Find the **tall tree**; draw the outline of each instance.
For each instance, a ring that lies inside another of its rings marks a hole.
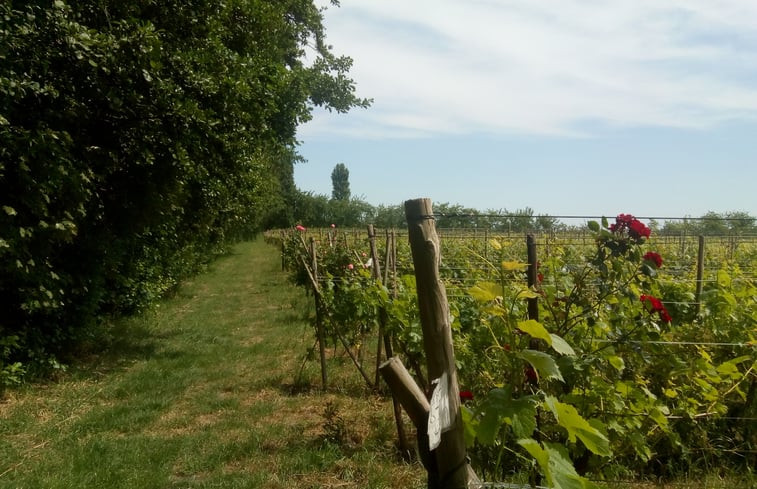
[[[332,199],[339,201],[348,201],[350,197],[349,176],[349,171],[343,163],[339,163],[334,168],[331,174],[332,184]]]
[[[0,298],[0,382],[4,363],[34,358],[44,361],[45,352],[65,350],[70,340],[87,335],[87,325],[95,323],[99,314],[135,310],[154,300],[204,264],[233,237],[288,218],[284,203],[295,194],[291,167],[296,160],[296,127],[309,119],[315,105],[340,112],[370,104],[357,96],[349,72],[352,59],[335,55],[325,40],[322,10],[311,0],[178,0],[127,2],[120,0],[45,1],[0,3]]]

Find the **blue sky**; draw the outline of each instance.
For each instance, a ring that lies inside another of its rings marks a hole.
[[[348,166],[352,193],[374,204],[399,204],[410,198],[424,197],[483,210],[532,208],[537,213],[556,215],[612,215],[622,212],[645,216],[698,216],[708,212],[745,211],[757,216],[757,2],[748,0],[606,0],[598,3],[579,0],[454,0],[342,0],[340,8],[331,7],[325,12],[326,39],[336,53],[351,56],[358,95],[375,99],[372,107],[342,115],[319,111],[299,130],[300,152],[308,161],[295,167],[295,182],[301,190],[331,195],[331,171],[338,162]]]

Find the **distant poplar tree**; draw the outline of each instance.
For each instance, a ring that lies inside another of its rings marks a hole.
[[[349,171],[343,163],[339,163],[334,168],[331,175],[332,183],[332,199],[339,201],[347,201],[350,199],[349,176]]]

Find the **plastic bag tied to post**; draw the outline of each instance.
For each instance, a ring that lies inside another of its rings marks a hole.
[[[433,450],[439,446],[441,439],[441,434],[450,430],[453,426],[454,419],[451,412],[449,399],[448,376],[445,371],[441,377],[431,383],[436,385],[431,397],[427,431],[429,439],[429,449]]]

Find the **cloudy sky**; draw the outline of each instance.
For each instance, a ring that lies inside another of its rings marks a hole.
[[[300,152],[309,162],[295,166],[295,181],[301,190],[331,195],[331,171],[338,162],[349,168],[352,193],[374,204],[396,204],[418,196],[480,209],[531,209],[553,215],[632,213],[647,216],[698,216],[708,211],[746,211],[757,216],[757,1],[749,0],[539,0],[341,0],[341,8],[330,7],[324,16],[328,42],[337,53],[351,56],[358,95],[375,99],[371,108],[340,115],[319,111],[299,132]]]

